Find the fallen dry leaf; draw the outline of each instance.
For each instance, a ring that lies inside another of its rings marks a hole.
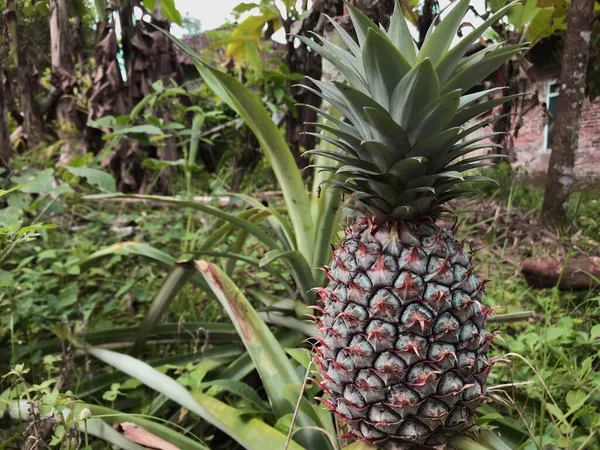
[[[125,422],[119,424],[115,424],[114,428],[122,434],[127,440],[154,450],[181,450],[180,448],[151,433],[145,429],[133,423]]]

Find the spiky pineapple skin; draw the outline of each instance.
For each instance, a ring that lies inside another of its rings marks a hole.
[[[315,347],[321,385],[327,396],[322,400],[334,413],[346,421],[353,439],[362,439],[388,450],[416,450],[446,442],[447,438],[473,427],[475,409],[485,400],[486,380],[491,364],[487,352],[492,335],[486,335],[486,322],[491,309],[482,305],[481,298],[484,286],[475,276],[470,251],[456,239],[456,229],[441,229],[431,220],[377,223],[370,217],[361,217],[348,229],[344,238],[334,250],[331,265],[325,269],[330,282],[327,288],[317,289],[324,306],[317,308],[323,313],[317,321],[319,338]]]

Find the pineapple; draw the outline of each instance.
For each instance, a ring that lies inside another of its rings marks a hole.
[[[306,153],[320,155],[340,163],[338,167],[323,166],[337,175],[327,182],[349,195],[349,203],[359,214],[333,253],[331,265],[325,269],[329,282],[327,288],[316,288],[324,305],[315,307],[322,313],[317,320],[319,335],[315,350],[320,385],[325,393],[322,401],[347,424],[350,438],[367,441],[387,450],[444,448],[448,437],[465,432],[474,426],[474,411],[486,399],[486,378],[493,362],[486,356],[492,335],[486,332],[486,322],[491,309],[482,305],[483,283],[475,276],[471,250],[456,238],[457,226],[447,229],[437,225],[444,203],[465,193],[462,183],[483,179],[463,172],[495,162],[503,155],[472,153],[493,146],[486,141],[490,134],[471,136],[495,119],[472,124],[472,120],[512,97],[485,99],[494,89],[468,93],[499,66],[523,49],[523,45],[492,45],[466,57],[467,50],[511,5],[501,9],[451,48],[452,41],[469,6],[469,0],[460,0],[429,33],[421,49],[416,48],[398,3],[388,30],[379,27],[353,6],[348,7],[358,42],[331,18],[348,51],[320,37],[300,39],[334,65],[345,79],[345,83],[313,81],[319,90],[310,88],[342,113],[346,120],[339,120],[324,111],[318,111],[325,121],[316,125],[328,133],[322,136],[340,151],[313,150]]]

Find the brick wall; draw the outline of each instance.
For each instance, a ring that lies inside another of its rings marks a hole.
[[[531,175],[544,174],[547,170],[550,153],[544,150],[545,119],[541,103],[548,101],[547,95],[550,84],[559,77],[560,69],[558,65],[550,63],[544,64],[537,63],[528,73],[532,82],[527,89],[528,92],[537,92],[540,105],[535,106],[523,116],[522,125],[514,142],[514,151],[517,159],[516,164],[523,167]],[[581,178],[600,178],[600,99],[592,103],[586,100],[583,106],[580,128],[578,147],[576,152],[575,175]],[[526,103],[524,109],[528,109]]]

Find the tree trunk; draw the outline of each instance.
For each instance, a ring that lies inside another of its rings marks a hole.
[[[96,67],[91,77],[93,86],[89,89],[88,100],[90,107],[88,120],[96,120],[106,115],[119,116],[127,113],[122,74],[117,57],[119,50],[115,27],[111,20],[113,10],[109,8],[103,16],[103,20],[97,23],[96,29],[94,57],[96,62]],[[100,152],[104,144],[102,140],[103,132],[88,126],[86,133],[87,150],[96,153]]]
[[[67,0],[50,0],[50,35],[51,43],[52,83],[62,94],[56,105],[56,115],[59,127],[58,134],[63,143],[60,156],[59,165],[64,165],[73,157],[78,148],[82,148],[79,136],[78,112],[75,103],[71,97],[73,90],[77,83],[77,79],[74,73],[72,58],[72,49],[70,43],[72,39],[69,21]]]
[[[302,157],[303,151],[315,149],[316,137],[305,132],[317,132],[315,125],[305,125],[305,123],[317,123],[317,115],[314,110],[304,105],[310,105],[314,107],[319,107],[321,103],[321,98],[312,92],[299,86],[291,86],[289,91],[298,105],[295,111],[289,110],[285,118],[285,136],[299,168],[304,168],[308,163],[307,158]],[[320,81],[322,73],[322,67],[321,57],[315,52],[309,52],[307,46],[302,44],[295,49],[294,45],[294,39],[288,37],[286,61],[291,73],[300,73]],[[313,11],[303,20],[301,30],[297,31],[298,35],[310,36],[309,31],[321,32],[325,23],[322,19],[322,12],[335,17],[335,9],[324,9],[327,5],[321,3],[314,7]],[[284,24],[286,35],[291,33],[292,20],[289,16]],[[298,85],[312,85],[309,80],[301,80]]]
[[[133,46],[132,44],[134,31],[133,16],[133,8],[130,0],[124,0],[123,4],[119,10],[119,17],[121,29],[121,42],[126,73],[128,91],[125,97],[126,107],[129,112],[135,103],[134,86],[132,82],[135,68]]]
[[[183,83],[183,75],[176,57],[174,46],[171,39],[158,30],[153,28],[145,31],[151,38],[153,56],[147,54],[142,56],[150,63],[149,72],[147,75],[147,82],[152,83],[161,79],[166,87],[173,80],[179,84]],[[157,151],[159,159],[170,161],[176,160],[178,156],[176,137],[169,137]],[[171,25],[162,12],[162,4],[158,2],[152,15],[152,24],[158,28],[170,32]],[[162,119],[166,122],[172,121],[170,108],[163,106],[159,112]],[[167,179],[170,174],[171,170],[164,170],[163,183],[169,184]]]
[[[33,147],[37,146],[42,140],[44,132],[44,126],[39,106],[33,94],[37,91],[36,81],[32,69],[27,58],[27,53],[19,37],[20,33],[19,29],[16,4],[16,0],[6,0],[6,8],[4,12],[4,22],[6,33],[10,42],[10,49],[16,70],[16,77],[18,85],[18,93],[21,104],[23,119],[23,128],[25,132],[28,146]]]
[[[5,111],[5,107],[3,83],[0,82],[0,166],[8,169],[13,150],[10,139]],[[2,58],[0,58],[0,74],[2,74]]]
[[[434,21],[437,14],[434,10],[439,9],[439,6],[437,0],[425,0],[423,6],[422,12],[419,17],[417,26],[419,34],[419,38],[418,47],[421,48],[423,44],[428,31]]]
[[[1,73],[4,98],[4,106],[11,118],[15,121],[18,126],[23,126],[23,118],[16,102],[16,97],[11,83],[9,74],[4,67],[2,74]]]
[[[549,167],[542,211],[542,215],[547,224],[553,227],[559,227],[564,224],[568,202],[574,179],[574,157],[578,142],[581,111],[585,95],[586,72],[589,56],[594,0],[573,0],[568,13],[566,38],[563,56],[561,78],[560,76],[561,91],[559,96],[555,126],[555,135]]]
[[[260,160],[261,155],[259,143],[255,136],[248,127],[245,127],[244,138],[243,136],[240,148],[236,153],[233,166],[232,179],[230,188],[231,192],[239,192],[243,181],[246,175],[252,172]]]

